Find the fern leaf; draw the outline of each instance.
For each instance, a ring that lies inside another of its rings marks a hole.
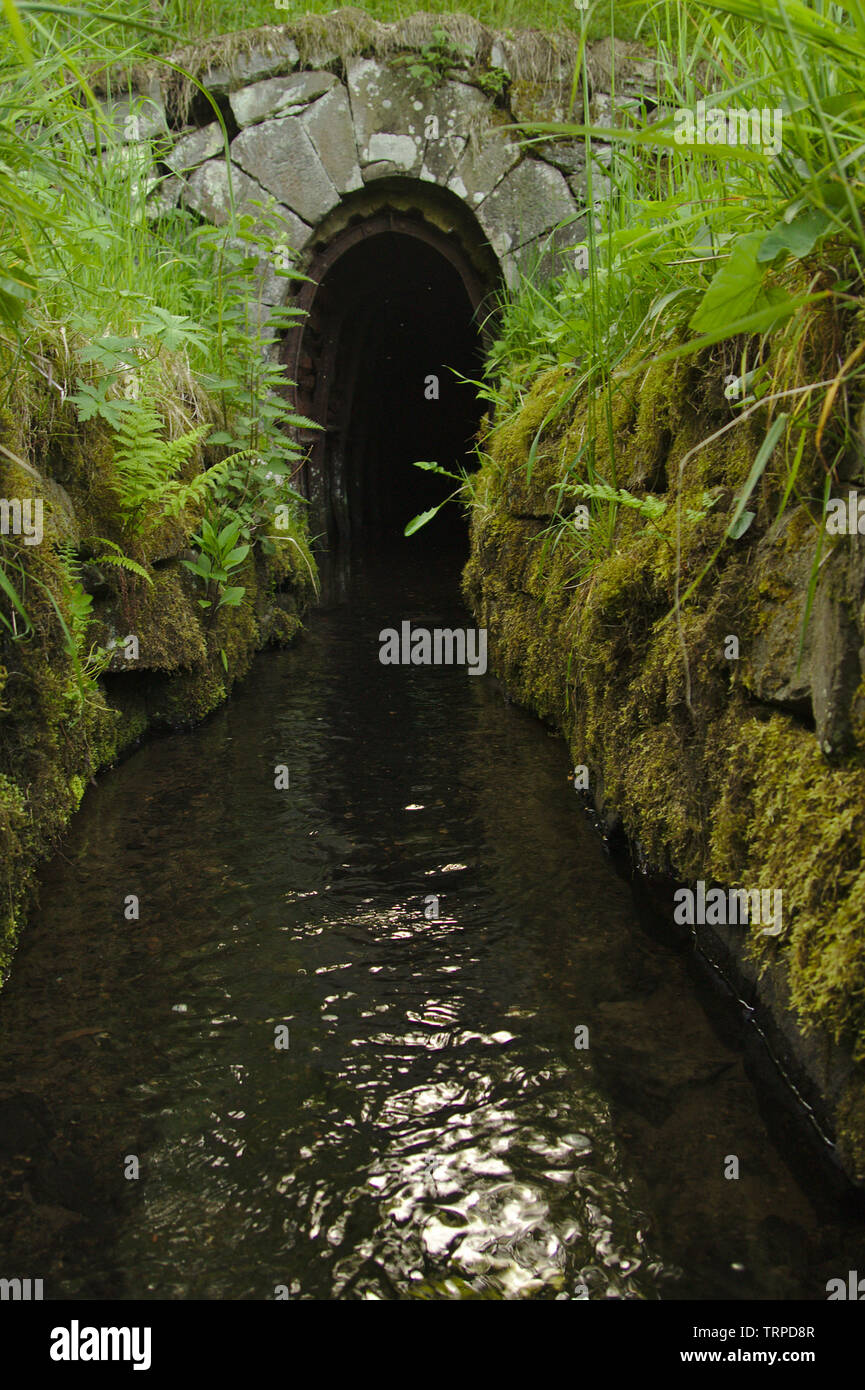
[[[152,585],[152,577],[142,565],[130,557],[124,554],[116,555],[105,554],[95,557],[96,563],[112,565],[134,574],[144,579],[147,583]]]
[[[174,511],[178,485],[173,480],[191,457],[207,430],[208,426],[200,426],[174,440],[163,438],[164,422],[151,402],[143,400],[137,403],[137,408],[125,415],[115,428],[114,483],[120,507],[130,520],[137,522],[141,513],[146,510],[155,513],[151,525]]]
[[[239,456],[235,455],[213,465],[186,484],[177,486],[171,498],[166,502],[165,515],[176,516],[188,509],[200,510],[213,490],[223,482],[237,461]]]

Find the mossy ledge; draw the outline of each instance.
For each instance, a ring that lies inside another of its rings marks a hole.
[[[68,403],[59,408],[31,377],[16,410],[0,415],[0,497],[42,500],[44,535],[37,545],[4,537],[5,574],[14,582],[31,626],[10,609],[19,632],[0,631],[0,984],[6,979],[22,927],[36,900],[38,863],[53,851],[92,778],[153,729],[184,727],[212,713],[249,669],[255,653],[269,643],[288,643],[298,631],[316,588],[315,565],[301,525],[266,555],[257,543],[232,581],[245,590],[238,607],[202,608],[202,584],[183,566],[195,517],[133,538],[122,527],[112,489],[113,434],[101,420],[80,425]],[[110,552],[104,540],[133,555],[151,580],[97,558]],[[208,460],[201,450],[186,469],[190,477]],[[138,639],[138,655],[129,660],[128,636]],[[82,592],[90,597],[89,612],[81,618]]]
[[[823,559],[800,662],[798,642],[821,528],[822,465],[816,449],[806,449],[792,502],[784,502],[784,459],[773,456],[751,501],[754,521],[740,539],[727,542],[674,621],[677,574],[682,596],[714,554],[768,426],[764,409],[719,435],[734,413],[723,397],[724,366],[707,358],[671,361],[620,373],[609,394],[578,389],[573,367],[553,368],[537,378],[522,399],[484,423],[480,469],[471,482],[471,552],[462,582],[476,621],[487,629],[491,667],[514,698],[564,733],[575,764],[588,769],[588,790],[607,830],[624,831],[639,865],[667,878],[666,910],[673,921],[675,883],[783,890],[783,931],[770,937],[756,924],[705,929],[709,954],[741,985],[744,979],[777,1053],[814,1107],[848,1179],[865,1185],[865,680],[865,549],[859,536],[822,537]],[[560,484],[586,482],[587,440],[594,452],[594,476],[656,503],[651,517],[621,504],[605,519],[606,535],[563,523],[579,494],[562,494]],[[862,471],[861,453],[846,472],[854,487]],[[730,659],[729,636],[739,639],[739,659]]]

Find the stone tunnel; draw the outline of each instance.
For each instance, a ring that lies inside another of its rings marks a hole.
[[[565,39],[530,34],[504,37],[467,18],[460,35],[462,57],[440,73],[423,72],[424,28],[375,24],[357,53],[335,50],[326,36],[316,45],[290,24],[255,32],[242,50],[201,56],[196,87],[184,96],[153,86],[134,101],[142,138],[167,131],[171,144],[150,203],[155,212],[180,203],[211,223],[225,226],[231,215],[231,188],[238,213],[257,216],[268,201],[282,219],[293,265],[307,280],[281,277],[265,254],[259,258],[262,305],[288,304],[305,311],[276,349],[288,368],[294,407],[322,428],[299,435],[310,451],[300,484],[310,501],[312,532],[329,538],[400,532],[411,516],[442,499],[444,478],[410,467],[415,459],[432,459],[449,468],[464,463],[479,422],[479,404],[469,381],[479,378],[486,332],[502,285],[515,286],[521,272],[552,270],[585,236],[585,156],[582,140],[519,142],[515,121],[575,119],[575,52]],[[617,103],[636,104],[650,74],[618,44],[615,60]],[[608,117],[613,56],[600,45],[589,55],[594,119]]]
[[[434,505],[453,487],[446,479],[412,468],[413,460],[432,460],[454,472],[464,463],[479,423],[479,403],[472,383],[481,377],[483,324],[491,309],[499,270],[487,244],[453,199],[410,184],[381,180],[371,192],[347,196],[336,223],[324,231],[297,300],[306,315],[286,337],[282,352],[295,388],[295,407],[324,428],[305,434],[309,449],[306,486],[323,531],[341,539],[398,534],[413,515]]]

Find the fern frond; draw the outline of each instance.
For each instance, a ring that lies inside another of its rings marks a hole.
[[[180,485],[175,484],[173,494],[165,503],[165,515],[176,516],[189,508],[201,511],[210,493],[223,482],[237,462],[239,456],[235,455],[213,465],[186,484]]]
[[[96,543],[100,546],[110,547],[110,552],[109,550],[94,556],[95,563],[112,565],[132,573],[144,579],[147,583],[152,585],[152,577],[144,567],[125,553],[117,544],[104,538],[99,538]]]
[[[175,477],[194,452],[201,439],[208,431],[209,426],[204,425],[197,427],[174,440],[165,442],[165,458],[169,477]]]
[[[55,541],[55,548],[67,582],[70,587],[81,581],[81,562],[71,541],[67,540]]]
[[[623,488],[615,488],[603,482],[572,484],[564,490],[587,500],[602,501],[624,506],[637,511],[641,516],[654,521],[664,514],[667,506],[666,502],[651,495],[640,498]]]
[[[174,440],[167,440],[163,437],[164,421],[150,401],[139,401],[135,410],[126,412],[115,428],[114,484],[121,510],[135,523],[143,509],[156,511],[158,521],[165,513],[167,504],[173,502],[177,486],[173,481],[194,452],[209,427],[200,426]]]

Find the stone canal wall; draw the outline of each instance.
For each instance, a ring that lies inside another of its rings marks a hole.
[[[821,535],[819,508],[783,502],[785,472],[778,449],[749,505],[756,513],[740,539],[723,541],[733,499],[744,486],[766,430],[758,412],[732,430],[722,390],[727,364],[710,351],[698,359],[660,363],[622,376],[612,410],[612,446],[602,408],[574,387],[573,367],[544,373],[512,409],[487,422],[482,469],[472,481],[471,552],[463,586],[478,623],[488,628],[489,662],[513,697],[560,729],[569,743],[578,787],[586,788],[607,834],[627,837],[639,869],[654,877],[664,916],[694,938],[735,984],[789,1075],[800,1086],[850,1178],[865,1181],[865,945],[862,926],[865,901],[865,541],[859,534]],[[586,438],[596,443],[595,477],[613,477],[636,505],[618,506],[608,541],[589,550],[589,530],[605,518],[562,518],[560,482],[586,479]],[[821,496],[824,467],[816,449],[802,456],[801,496]],[[734,889],[757,890],[770,909],[764,919],[742,918]],[[708,564],[705,576],[675,618],[675,603]],[[800,637],[809,601],[811,606],[800,660]]]

